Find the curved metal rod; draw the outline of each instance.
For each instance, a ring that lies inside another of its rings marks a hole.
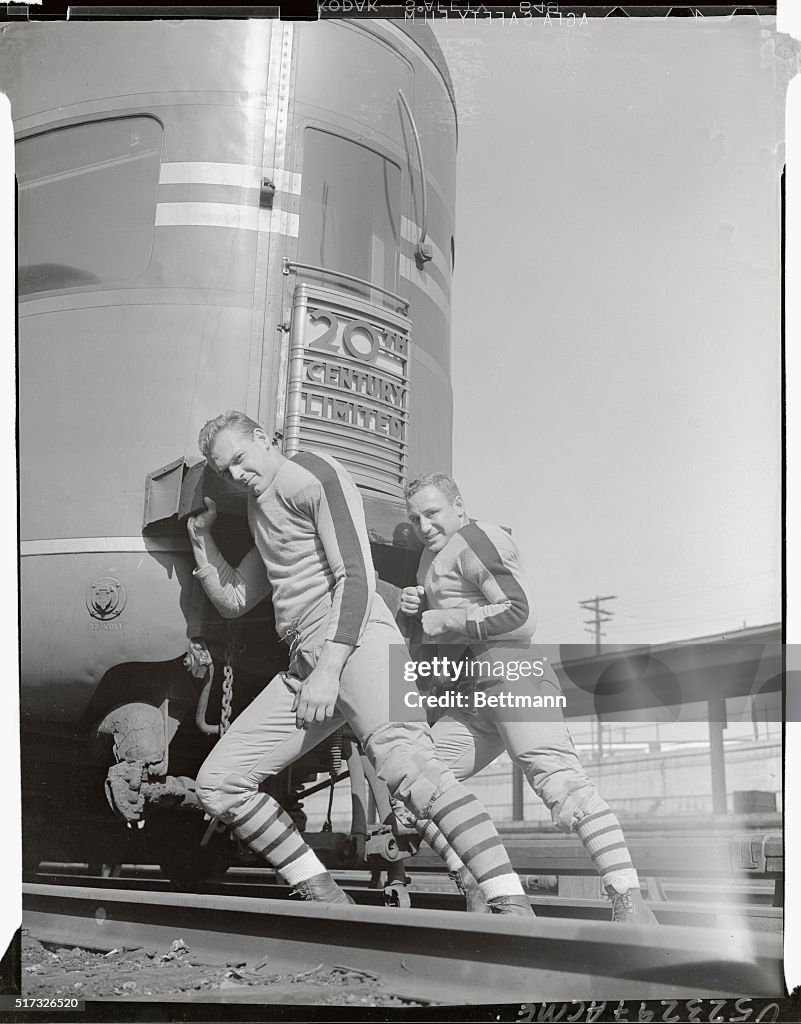
[[[206,715],[210,693],[214,677],[214,667],[212,663],[208,668],[208,678],[199,697],[195,715],[195,723],[197,728],[204,734],[218,736],[220,735],[220,725],[210,724],[206,721]]]
[[[346,758],[351,784],[351,810],[352,814],[350,831],[355,844],[354,862],[358,864],[362,863],[364,859],[367,836],[368,798],[368,785],[364,772],[361,751],[355,742],[346,739],[348,748]]]
[[[421,142],[412,111],[404,95],[403,91],[399,89],[398,94],[409,119],[415,141],[421,174],[422,198],[422,220],[420,237],[417,244],[417,255],[424,260],[432,258],[424,252],[423,247],[427,234],[427,196],[426,175]]]
[[[284,256],[283,261],[283,275],[288,275],[292,269],[297,270],[304,270],[322,275],[326,275],[350,281],[380,292],[388,296],[405,310],[409,308],[409,301],[401,296],[384,287],[369,281],[337,270],[298,262]]]

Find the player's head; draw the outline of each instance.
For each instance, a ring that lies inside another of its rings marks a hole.
[[[262,427],[246,414],[235,410],[231,410],[208,421],[201,430],[198,441],[200,450],[207,462],[220,476],[239,490],[246,490],[257,496],[261,494],[273,479],[277,470],[276,452]]]
[[[408,517],[415,534],[428,550],[436,553],[444,548],[450,538],[468,522],[462,498],[458,486],[450,476],[440,473],[429,473],[417,477],[408,484],[405,490]]]

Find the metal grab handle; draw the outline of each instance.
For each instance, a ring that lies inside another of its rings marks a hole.
[[[421,174],[422,198],[422,218],[421,231],[416,250],[417,259],[422,263],[429,261],[434,257],[430,246],[426,247],[424,244],[427,236],[427,196],[426,175],[421,142],[412,111],[404,95],[403,91],[399,89],[398,94],[409,119],[415,141]]]
[[[208,678],[199,697],[195,715],[195,725],[201,732],[207,735],[220,736],[220,727],[216,724],[211,724],[207,722],[206,717],[210,693],[214,677],[214,667],[213,664],[208,667]]]
[[[350,281],[380,292],[388,296],[403,308],[404,313],[408,311],[410,301],[384,287],[364,279],[333,269],[297,262],[283,257],[283,274],[288,275],[291,270],[304,270],[322,275],[327,275]]]

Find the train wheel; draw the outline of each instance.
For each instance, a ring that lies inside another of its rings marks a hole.
[[[201,841],[210,825],[200,815],[164,815],[165,821],[149,821],[146,828],[152,832],[149,838],[151,847],[154,851],[154,858],[163,872],[177,888],[186,890],[221,882],[228,868],[236,862],[236,848],[226,835],[213,834],[207,845],[201,847]]]

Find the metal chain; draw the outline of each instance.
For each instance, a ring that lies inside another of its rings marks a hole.
[[[227,637],[225,651],[225,662],[223,670],[223,680],[220,723],[219,728],[220,736],[224,735],[230,725],[232,705],[234,674],[233,669],[233,633],[230,622],[227,626]],[[216,816],[212,817],[200,843],[201,847],[206,847],[209,843],[213,834],[227,832],[227,826]],[[234,840],[235,836],[230,832],[229,839]],[[213,664],[209,669],[213,674]]]
[[[232,705],[234,675],[233,666],[233,639],[230,629],[225,650],[225,662],[223,672],[222,700],[220,726],[220,736],[224,735],[230,725]]]

